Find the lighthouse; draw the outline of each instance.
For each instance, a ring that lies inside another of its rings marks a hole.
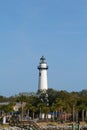
[[[40,62],[38,67],[39,73],[39,79],[38,86],[38,90],[47,90],[48,88],[47,75],[47,70],[48,68],[45,57],[43,55],[40,59]]]

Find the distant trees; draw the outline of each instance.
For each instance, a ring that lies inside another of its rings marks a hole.
[[[13,106],[16,104],[14,103],[10,103],[7,105],[2,105],[0,106],[0,110],[4,113],[14,112],[13,111]]]
[[[38,92],[34,94],[24,95],[26,94],[20,94],[16,96],[12,96],[7,98],[2,96],[0,96],[0,102],[10,102],[10,104],[6,106],[2,105],[0,105],[0,110],[2,110],[7,113],[13,111],[13,107],[16,102],[20,102],[21,104],[21,108],[20,110],[22,113],[22,118],[24,114],[27,114],[33,118],[38,117],[40,117],[40,113],[42,112],[46,114],[50,112],[57,112],[57,116],[56,114],[57,117],[60,112],[62,116],[63,113],[68,114],[66,113],[71,113],[72,117],[70,118],[73,120],[87,120],[87,90],[83,90],[79,92],[73,92],[61,91],[63,90],[59,91],[53,89],[49,89],[45,92],[47,93],[41,93],[41,96]],[[25,101],[26,104],[24,108],[22,105]]]

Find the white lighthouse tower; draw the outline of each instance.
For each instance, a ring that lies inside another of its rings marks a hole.
[[[48,67],[46,63],[46,60],[44,56],[43,56],[40,58],[40,62],[38,67],[39,73],[39,77],[38,90],[47,90],[48,88],[47,75],[47,71]]]

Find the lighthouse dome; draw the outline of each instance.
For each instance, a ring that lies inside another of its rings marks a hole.
[[[43,55],[40,59],[40,63],[46,63],[46,60],[44,56]]]

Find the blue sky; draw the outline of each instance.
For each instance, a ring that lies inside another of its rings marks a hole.
[[[7,96],[18,94],[20,92],[36,92],[38,88],[38,72],[37,67],[39,63],[40,58],[43,54],[46,57],[47,63],[49,67],[48,72],[48,84],[49,88],[52,88],[57,90],[76,91],[80,91],[83,89],[87,89],[87,1],[85,0],[4,0],[0,2],[0,95]]]

